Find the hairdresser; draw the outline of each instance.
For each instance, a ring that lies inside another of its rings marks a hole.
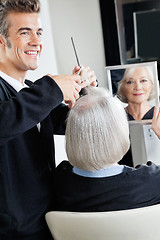
[[[43,77],[33,83],[25,78],[28,70],[34,70],[38,68],[42,47],[42,39],[43,31],[39,16],[40,8],[40,4],[39,0],[1,0],[0,3],[0,239],[7,240],[48,240],[52,239],[46,224],[44,216],[46,212],[50,210],[53,202],[52,199],[53,194],[52,181],[55,164],[55,154],[53,138],[53,134],[64,134],[66,116],[69,109],[74,106],[75,102],[79,97],[79,93],[82,88],[90,84],[95,85],[96,77],[94,73],[89,67],[85,67],[85,72],[87,72],[88,79],[81,84],[81,76],[76,74],[80,67],[75,67],[73,71],[73,75],[60,75],[54,76],[50,74]],[[62,104],[62,101],[66,102],[68,106]]]

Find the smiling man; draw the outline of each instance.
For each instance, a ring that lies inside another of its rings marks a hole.
[[[73,75],[62,75],[53,76],[49,74],[34,82],[24,79],[28,70],[35,70],[38,66],[42,48],[42,34],[43,32],[39,16],[40,6],[39,0],[0,0],[0,239],[7,240],[48,240],[52,238],[46,225],[44,215],[52,208],[53,200],[53,175],[55,164],[55,160],[53,134],[64,134],[65,130],[65,122],[69,107],[61,103],[63,100],[69,104],[71,108],[79,96],[80,89],[90,84],[95,85],[96,77],[93,71],[88,67],[86,68],[90,76],[88,81],[80,84],[80,76],[75,73],[80,69],[75,66]]]
[[[19,81],[20,81],[23,85],[27,70],[34,70],[38,67],[42,48],[42,29],[40,20],[37,13],[24,13],[10,12],[7,17],[8,24],[9,26],[8,31],[8,35],[7,39],[2,35],[0,36],[1,52],[1,56],[3,60],[0,66],[1,71],[11,76]]]

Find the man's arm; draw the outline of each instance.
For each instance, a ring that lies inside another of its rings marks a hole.
[[[75,102],[79,97],[79,93],[82,87],[84,87],[94,82],[90,75],[89,82],[81,83],[79,74],[74,74],[70,75],[45,76],[38,80],[34,82],[30,88],[24,88],[13,97],[3,103],[0,104],[0,144],[10,140],[23,133],[30,129],[47,117],[51,111],[59,105],[63,100],[67,103],[69,107],[73,107]]]
[[[79,93],[81,89],[80,83],[81,85],[80,76],[78,75],[56,75],[54,76],[50,74],[48,74],[57,84],[60,88],[63,94],[64,102],[68,103],[68,107],[71,108],[74,106],[75,102],[79,97]]]
[[[63,95],[61,90],[53,79],[47,76],[46,76],[34,82],[30,88],[25,88],[16,94],[16,97],[13,97],[6,101],[0,104],[0,144],[2,144],[9,140],[10,140],[25,132],[33,127],[47,117],[50,112],[60,104],[63,100]]]
[[[79,97],[79,93],[81,90],[82,89],[90,85],[95,86],[97,86],[97,83],[96,76],[93,70],[91,70],[89,66],[84,66],[80,68],[79,66],[75,66],[75,67],[72,72],[72,74],[73,72],[72,79],[70,75],[66,75],[62,76],[61,75],[53,76],[49,74],[50,77],[54,79],[61,89],[63,93],[64,98],[64,102],[67,103],[69,108],[71,108],[74,106],[75,102]],[[73,84],[72,89],[68,83],[68,81],[72,81]]]

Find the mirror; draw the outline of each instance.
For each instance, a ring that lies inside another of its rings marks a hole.
[[[157,60],[160,56],[160,43],[159,45],[160,39],[159,29],[160,23],[160,0],[114,0],[115,2],[116,19],[118,36],[119,47],[121,64],[149,61]]]
[[[130,115],[133,110],[133,106],[141,106],[147,111],[155,106],[159,106],[159,83],[157,73],[157,62],[156,61],[152,62],[138,63],[130,64],[113,66],[109,66],[105,67],[107,82],[107,87],[111,93],[119,98],[124,105],[125,109]],[[150,119],[153,117],[150,115],[152,117],[148,117],[144,119]],[[132,117],[128,120],[134,120]]]

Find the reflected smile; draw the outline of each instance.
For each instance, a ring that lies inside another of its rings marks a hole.
[[[132,95],[136,96],[140,96],[144,94],[142,93],[139,93],[135,94]]]

